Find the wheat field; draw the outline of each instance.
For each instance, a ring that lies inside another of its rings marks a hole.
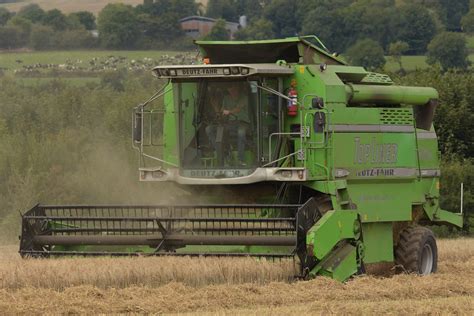
[[[332,313],[341,314],[470,314],[474,313],[474,239],[439,240],[439,262],[438,273],[425,277],[410,275],[398,275],[388,278],[369,276],[356,277],[344,284],[322,277],[307,281],[295,281],[291,278],[295,270],[294,262],[269,262],[250,259],[180,258],[104,258],[20,259],[14,246],[0,247],[0,310],[4,313],[189,313],[216,314],[256,314],[260,315]]]

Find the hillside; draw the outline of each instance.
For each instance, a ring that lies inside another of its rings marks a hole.
[[[43,9],[47,10],[54,9],[58,9],[66,13],[85,10],[97,14],[103,7],[109,3],[114,3],[119,2],[127,4],[134,5],[142,4],[144,0],[82,0],[78,1],[66,0],[25,0],[21,2],[5,4],[0,4],[1,7],[4,7],[11,11],[18,11],[22,7],[30,3],[36,3],[40,5]],[[197,1],[206,4],[207,0]]]

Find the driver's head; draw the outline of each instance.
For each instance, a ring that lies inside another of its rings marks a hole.
[[[238,97],[241,93],[242,89],[241,84],[233,84],[229,86],[227,90],[230,96],[234,98]]]

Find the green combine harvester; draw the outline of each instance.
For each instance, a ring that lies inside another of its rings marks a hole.
[[[439,207],[439,155],[436,134],[432,124],[435,109],[438,103],[438,93],[434,88],[397,86],[387,75],[367,71],[363,68],[348,65],[330,53],[315,36],[261,41],[197,41],[204,63],[197,65],[161,66],[152,69],[157,78],[167,80],[167,84],[149,100],[135,108],[133,114],[133,145],[140,154],[139,180],[147,182],[173,182],[193,193],[197,201],[206,201],[211,204],[156,205],[36,206],[23,215],[20,255],[38,257],[81,255],[217,256],[291,258],[299,264],[299,277],[328,276],[341,281],[372,267],[387,265],[403,267],[405,271],[426,275],[437,270],[437,247],[433,233],[423,225],[462,225],[462,216]]]

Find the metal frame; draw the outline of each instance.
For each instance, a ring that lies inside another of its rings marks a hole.
[[[132,205],[128,206],[112,205],[80,205],[60,206],[36,205],[22,216],[22,232],[19,252],[24,257],[72,256],[220,256],[239,257],[292,258],[296,255],[302,264],[301,271],[305,269],[308,262],[306,252],[306,233],[321,216],[314,198],[303,205],[295,204],[274,204],[236,205],[232,204],[206,205]],[[235,252],[208,248],[202,251],[190,250],[182,252],[178,249],[189,245],[212,246],[272,246],[270,252],[255,251]],[[150,246],[150,252],[116,251],[112,248],[108,251],[102,249],[108,245]],[[99,249],[93,248],[100,245]]]

